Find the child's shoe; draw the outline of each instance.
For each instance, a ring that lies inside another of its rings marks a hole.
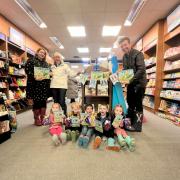
[[[81,148],[83,146],[83,142],[84,136],[82,135],[80,135],[78,142],[78,144]]]
[[[80,134],[81,133],[77,130],[75,131],[76,133],[76,140],[77,140]]]
[[[64,144],[67,142],[67,134],[62,132],[60,136],[61,143]]]
[[[121,149],[126,149],[126,142],[122,135],[120,134],[116,137],[118,137],[118,141],[119,145],[123,148]]]
[[[71,129],[70,131],[69,129],[65,131],[67,135],[67,141],[71,141],[72,140],[71,135]]]
[[[108,146],[105,148],[108,150],[110,150],[118,152],[120,151],[120,147],[115,145],[115,139],[113,138],[108,138]]]
[[[135,149],[135,139],[130,137],[131,136],[127,136],[125,139],[126,142],[128,146],[130,151],[133,152]]]
[[[57,135],[53,135],[52,138],[53,141],[56,146],[58,146],[60,143],[60,141]]]
[[[77,138],[77,132],[75,131],[71,131],[71,134],[72,142],[76,142]]]
[[[94,150],[95,149],[99,148],[99,147],[101,144],[102,140],[100,136],[99,136],[95,137],[95,139],[93,145]]]
[[[84,136],[83,141],[83,148],[87,148],[89,143],[89,137],[88,136]]]

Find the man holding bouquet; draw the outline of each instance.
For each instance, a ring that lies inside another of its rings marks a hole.
[[[141,132],[142,130],[143,111],[143,107],[142,103],[145,91],[146,83],[147,82],[146,77],[146,70],[145,66],[143,53],[131,47],[130,39],[128,37],[124,37],[119,40],[120,49],[121,48],[124,53],[123,60],[123,68],[124,70],[131,69],[133,70],[134,74],[133,78],[130,81],[127,86],[127,96],[128,110],[127,117],[131,119],[131,124],[130,126],[126,126],[126,129],[130,131],[136,131]]]

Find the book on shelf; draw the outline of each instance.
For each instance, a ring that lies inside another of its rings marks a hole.
[[[180,46],[176,47],[174,47],[167,49],[164,55],[164,58],[168,58],[172,57],[176,55],[180,55]]]
[[[98,84],[97,87],[97,95],[100,96],[108,96],[108,85],[104,85]]]
[[[85,85],[85,96],[96,96],[96,89],[92,88],[89,88],[89,85]]]

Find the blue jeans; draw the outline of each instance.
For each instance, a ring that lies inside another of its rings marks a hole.
[[[92,134],[93,136],[94,130],[92,127],[84,126],[83,125],[81,135],[85,136],[89,136],[87,137],[91,138]]]

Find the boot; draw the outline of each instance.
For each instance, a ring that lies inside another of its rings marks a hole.
[[[46,114],[46,108],[41,108],[40,111],[40,117],[41,125],[43,121]]]
[[[133,126],[134,126],[136,132],[141,132],[142,130],[143,114],[142,112],[137,112],[136,115],[136,121]]]
[[[123,148],[121,149],[125,149],[123,150],[127,149],[126,147],[126,143],[125,140],[121,134],[120,134],[116,137],[118,137],[118,141],[119,145]]]
[[[72,139],[71,134],[71,130],[68,129],[65,131],[67,135],[67,141],[71,141]]]
[[[71,134],[72,142],[76,142],[77,138],[76,131],[71,131]]]
[[[64,144],[67,142],[67,134],[62,132],[60,136],[61,143]]]
[[[135,149],[135,139],[130,137],[131,136],[127,136],[125,139],[126,142],[128,146],[130,151],[133,152]]]
[[[108,150],[110,150],[118,152],[120,151],[120,147],[116,145],[115,144],[115,139],[113,138],[108,138],[108,146],[105,148]]]
[[[57,135],[53,135],[52,137],[52,141],[53,141],[55,146],[58,146],[60,143],[60,141]]]
[[[41,126],[42,124],[40,118],[40,109],[35,109],[33,110],[34,118],[34,124],[37,126]]]

